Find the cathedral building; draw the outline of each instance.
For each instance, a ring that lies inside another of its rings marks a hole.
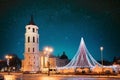
[[[49,69],[48,69],[50,66],[50,69],[56,69],[58,63],[60,66],[59,62],[60,63],[64,62],[64,60],[62,60],[62,62],[60,60],[60,59],[52,55],[48,54],[45,50],[41,51],[39,51],[39,36],[38,29],[39,29],[37,25],[35,25],[34,21],[32,16],[31,15],[31,19],[28,25],[26,25],[25,40],[25,44],[24,59],[22,61],[22,66],[21,70],[24,72],[28,71],[29,72],[40,72],[38,71],[45,73],[43,72],[48,72]],[[49,65],[48,63],[49,61]]]

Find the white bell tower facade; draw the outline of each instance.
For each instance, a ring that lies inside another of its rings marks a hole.
[[[23,65],[23,71],[30,71],[33,72],[31,71],[35,72],[40,71],[40,61],[39,46],[39,39],[38,28],[34,23],[33,18],[31,15],[31,20],[28,25],[26,25],[25,41],[25,46],[24,59],[22,67]]]

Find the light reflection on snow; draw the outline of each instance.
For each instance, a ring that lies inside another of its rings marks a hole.
[[[20,79],[23,80],[120,80],[120,78],[114,78],[109,76],[109,77],[100,76],[96,77],[92,77],[94,76],[90,77],[87,77],[83,76],[85,77],[81,76],[65,76],[67,75],[59,76],[52,76],[38,75],[27,75],[25,76],[24,76]]]
[[[65,78],[61,77],[63,78],[59,77],[39,77],[39,79],[34,79],[37,80],[120,80],[118,79],[106,78]]]

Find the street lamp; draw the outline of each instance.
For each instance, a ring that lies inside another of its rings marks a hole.
[[[102,69],[102,73],[103,71],[103,49],[104,49],[101,45],[100,49],[101,53],[101,59]]]
[[[53,51],[53,48],[48,46],[44,48],[45,53],[46,52],[48,59],[47,63],[48,61],[48,77],[50,74],[50,64],[49,57],[50,53],[54,52]]]
[[[10,73],[9,67],[10,59],[12,59],[12,56],[8,55],[5,56],[5,57],[7,60],[8,72],[9,75]]]

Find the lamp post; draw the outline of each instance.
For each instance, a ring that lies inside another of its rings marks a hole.
[[[53,51],[53,48],[48,46],[44,48],[45,53],[46,52],[48,59],[47,63],[48,61],[48,77],[50,74],[50,64],[49,57],[50,53],[54,52]]]
[[[12,56],[6,55],[5,57],[7,60],[8,72],[8,76],[10,73],[9,67],[10,59],[12,59]]]
[[[100,49],[101,53],[101,59],[102,69],[102,73],[103,71],[103,49],[104,49],[101,45]]]

